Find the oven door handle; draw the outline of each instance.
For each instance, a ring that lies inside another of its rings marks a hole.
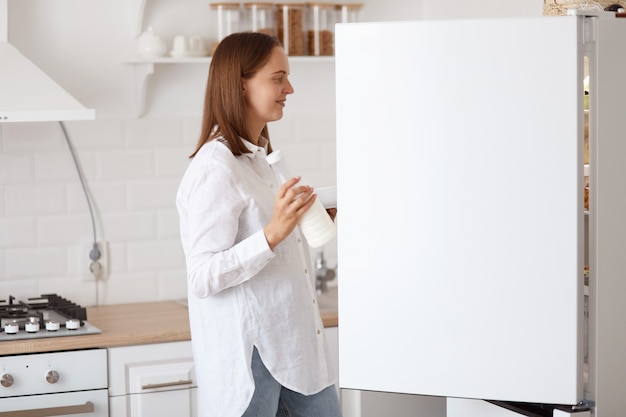
[[[22,410],[16,411],[0,412],[0,417],[42,417],[57,416],[77,414],[90,413],[94,412],[94,404],[88,400],[85,404],[79,405],[56,407],[51,407],[38,409]]]

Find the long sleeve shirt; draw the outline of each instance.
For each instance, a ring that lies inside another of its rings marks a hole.
[[[311,273],[308,246],[297,228],[271,251],[262,230],[269,222],[273,213],[275,195],[280,185],[266,159],[266,149],[246,142],[251,153],[234,156],[223,141],[216,139],[205,144],[191,161],[181,181],[176,198],[180,219],[180,234],[186,260],[189,316],[198,386],[198,412],[201,417],[240,417],[246,409],[254,391],[254,381],[250,370],[253,347],[256,346],[266,367],[280,384],[294,391],[307,395],[317,393],[335,382]]]

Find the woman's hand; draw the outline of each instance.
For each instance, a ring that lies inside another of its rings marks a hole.
[[[337,209],[335,208],[329,208],[325,210],[333,221],[334,221],[336,217],[337,211]]]
[[[271,251],[290,234],[296,226],[302,216],[312,205],[315,200],[316,196],[313,196],[314,189],[309,186],[296,186],[302,177],[295,177],[285,182],[280,188],[274,200],[274,209],[272,217],[269,223],[264,229],[264,233]]]

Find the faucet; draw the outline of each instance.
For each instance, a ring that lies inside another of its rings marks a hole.
[[[316,255],[315,267],[316,273],[316,291],[319,293],[323,293],[327,291],[327,282],[335,278],[336,274],[335,270],[327,267],[326,262],[324,258],[324,254],[322,250],[319,250]]]

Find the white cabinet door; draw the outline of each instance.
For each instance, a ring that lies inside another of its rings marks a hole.
[[[129,397],[130,403],[130,417],[148,417],[157,415],[176,416],[192,416],[195,405],[195,397],[194,364],[192,358],[167,358],[155,361],[126,364],[127,369],[129,389],[131,393]]]
[[[572,404],[582,400],[583,246],[583,93],[582,18],[572,17],[369,23],[336,26],[338,211],[338,259],[342,277],[339,283],[340,387],[344,388],[455,397]]]
[[[132,394],[130,397],[130,416],[133,417],[174,416],[188,417],[196,416],[195,408],[196,390],[196,389],[173,390],[141,394]]]
[[[177,416],[188,416],[192,417],[197,415],[196,401],[197,389],[193,359],[190,342],[178,342],[132,346],[109,349],[109,355],[110,379],[109,390],[111,410],[115,410],[120,416],[137,417],[150,417],[158,415]]]

